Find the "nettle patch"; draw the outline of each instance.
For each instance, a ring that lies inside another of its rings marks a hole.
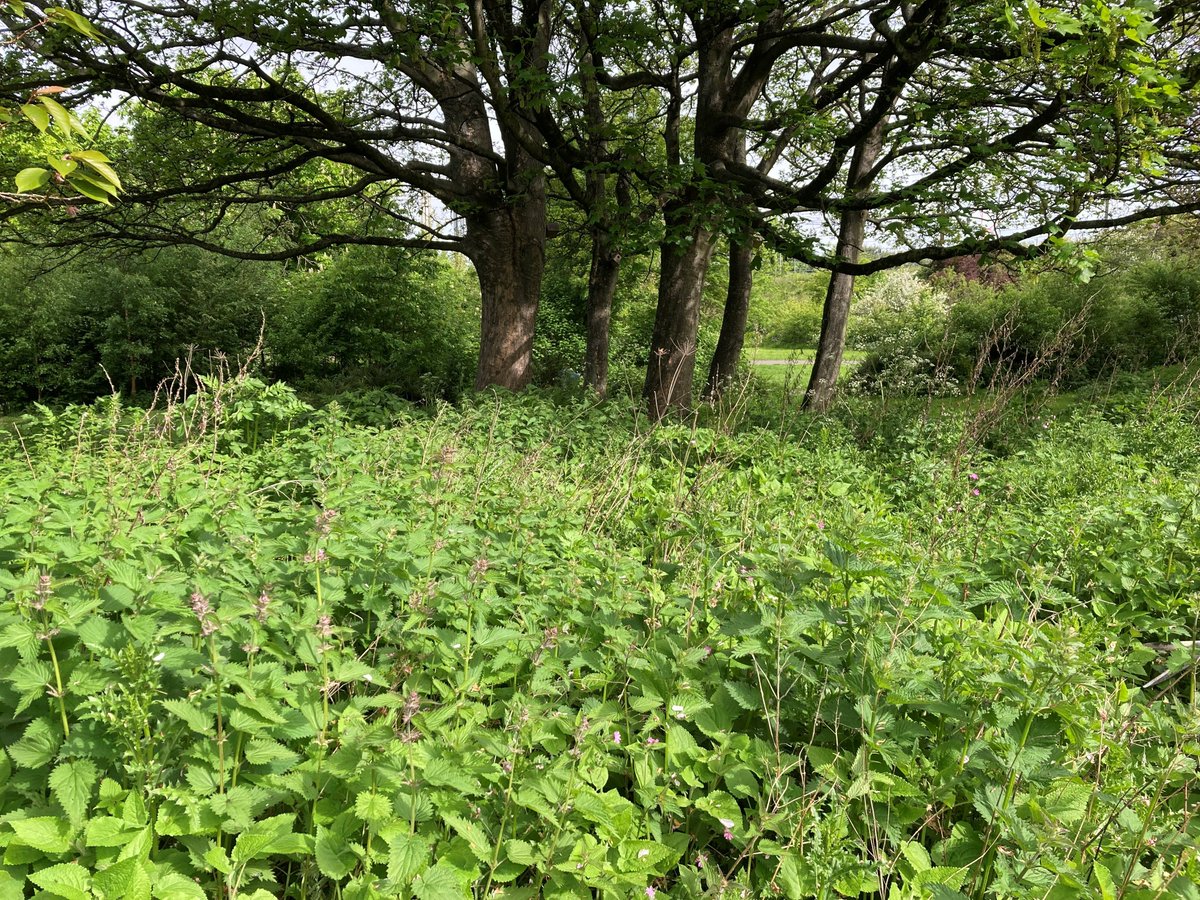
[[[258,429],[237,418],[229,428],[183,435],[121,410],[41,421],[0,465],[0,711],[0,897],[555,897],[1195,897],[1197,712],[1187,635],[1196,631],[1197,474],[1158,472],[1113,436],[1102,480],[1092,453],[1107,422],[1086,420],[1073,435],[1038,434],[1029,455],[962,466],[916,444],[892,468],[828,430],[791,444],[763,431],[732,435],[673,428],[636,436],[612,410],[570,410],[526,400],[462,410],[384,430],[356,427],[330,412]]]

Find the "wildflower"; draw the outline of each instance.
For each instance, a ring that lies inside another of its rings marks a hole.
[[[35,611],[39,611],[43,609],[52,592],[51,579],[48,574],[42,574],[39,578],[37,586],[34,591],[34,599],[32,602],[32,606]]]
[[[704,648],[705,656],[708,657],[712,655],[713,651],[712,647],[706,645]]]
[[[319,617],[314,629],[318,637],[323,638],[329,638],[332,634],[331,617],[327,614]]]
[[[612,739],[614,744],[619,745],[622,743],[622,737],[621,732],[618,730],[613,732]]]
[[[487,571],[490,567],[490,563],[488,559],[484,557],[479,557],[472,566],[468,578],[469,582],[473,584],[479,580]]]
[[[816,524],[818,530],[824,530],[826,526],[824,519],[819,519]]]
[[[726,828],[723,834],[724,839],[728,841],[732,841],[734,836],[732,832],[729,828]]]
[[[972,495],[975,496],[979,496],[981,491],[977,488],[976,488],[972,490]]]
[[[645,889],[645,893],[646,897],[650,900],[654,900],[656,893],[656,889],[652,886],[647,886]]]
[[[315,517],[315,529],[318,534],[324,536],[330,533],[332,521],[338,516],[337,510],[331,509],[325,509]]]
[[[970,481],[979,481],[979,475],[974,472],[970,472],[966,475]]]
[[[212,617],[212,609],[207,598],[200,591],[195,591],[190,595],[189,604],[191,609],[200,623],[201,636],[206,637],[218,631],[218,625]]]
[[[695,864],[697,868],[702,868],[706,865],[707,859],[706,854],[701,853],[696,857]]]
[[[652,736],[647,738],[645,742],[647,746],[651,746],[655,745],[659,743],[659,739]]]
[[[155,663],[161,663],[165,658],[165,652],[159,652],[152,657],[152,661]]]
[[[402,723],[407,724],[419,710],[421,701],[418,692],[414,690],[408,695],[402,708]]]
[[[255,615],[257,620],[261,623],[265,623],[267,621],[271,600],[265,588],[254,602]]]
[[[674,715],[679,719],[684,719],[686,714],[683,706],[679,705],[672,705],[671,710]]]

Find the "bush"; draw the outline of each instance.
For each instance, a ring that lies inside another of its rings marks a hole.
[[[406,397],[423,400],[456,396],[470,382],[478,340],[478,296],[472,273],[434,254],[413,254],[386,248],[356,247],[337,254],[320,270],[295,273],[289,279],[267,333],[266,367],[270,375],[310,391],[335,392],[349,388],[390,387]]]

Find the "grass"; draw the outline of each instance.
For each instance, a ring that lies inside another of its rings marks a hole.
[[[753,361],[796,361],[805,360],[810,361],[814,359],[816,352],[815,348],[788,348],[757,347],[746,350],[749,359]],[[860,361],[866,358],[867,354],[863,351],[846,350],[843,357],[845,361]],[[804,363],[796,362],[797,366]]]

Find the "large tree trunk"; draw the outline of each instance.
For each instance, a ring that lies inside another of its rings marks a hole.
[[[825,411],[833,400],[844,354],[846,333],[856,276],[835,270],[831,276],[824,303],[821,330],[812,371],[803,404],[804,408],[819,411]],[[871,171],[882,148],[883,121],[865,135],[862,142],[855,150],[847,183],[847,196],[852,197],[868,189],[871,182]],[[860,259],[868,215],[866,211],[850,209],[842,212],[835,256],[842,262],[855,265]]]
[[[494,385],[518,392],[528,385],[532,375],[531,362],[536,317],[545,262],[546,216],[544,192],[537,185],[522,198],[496,210],[467,218],[467,237],[481,289],[481,330],[479,358],[475,388],[481,389]]]
[[[588,284],[586,341],[584,381],[586,386],[600,397],[606,396],[608,377],[611,316],[620,270],[621,255],[613,248],[611,236],[607,230],[599,229],[593,233],[592,258]]]
[[[666,212],[668,238],[661,245],[661,269],[655,323],[643,393],[651,418],[657,422],[671,412],[685,412],[690,409],[703,286],[713,251],[715,234],[703,225],[693,225],[688,239],[680,241],[679,220],[689,212],[686,202]]]
[[[739,235],[731,239],[729,257],[729,279],[720,335],[710,366],[705,393],[706,398],[715,401],[735,376],[744,345],[753,279],[754,237],[748,227]]]

